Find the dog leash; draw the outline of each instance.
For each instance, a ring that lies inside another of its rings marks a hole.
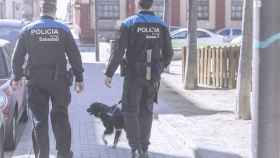
[[[122,102],[121,99],[118,103],[113,105],[113,110],[112,108],[111,114],[114,114],[119,107],[120,109],[119,104],[120,106]]]

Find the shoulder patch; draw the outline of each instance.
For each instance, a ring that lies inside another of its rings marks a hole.
[[[132,15],[134,16],[131,16],[126,19],[122,22],[122,26],[127,27],[127,28],[131,26],[135,23],[135,19],[136,20],[138,16],[136,15]]]
[[[46,19],[41,19],[39,20],[34,22],[30,24],[23,28],[25,29],[22,30],[26,31],[30,29],[43,28],[57,28],[62,29],[67,32],[70,32],[70,30],[67,26],[60,22],[52,20]]]
[[[146,15],[138,14],[133,16],[132,16],[126,19],[122,24],[122,26],[127,27],[125,28],[129,28],[129,27],[134,25],[138,23],[154,23],[162,25],[164,27],[168,27],[162,19],[158,16],[150,15]]]

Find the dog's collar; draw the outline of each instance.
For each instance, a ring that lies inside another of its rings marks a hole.
[[[98,112],[97,115],[99,118],[102,114],[102,112]]]

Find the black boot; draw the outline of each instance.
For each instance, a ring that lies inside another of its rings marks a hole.
[[[132,150],[131,155],[133,156],[130,158],[142,158],[141,155],[143,155],[143,151],[141,150]]]
[[[137,150],[132,150],[131,153],[131,158],[139,158],[139,154],[138,154]]]
[[[65,154],[59,153],[57,154],[57,158],[73,158],[73,153],[71,150],[69,153]]]
[[[149,155],[147,150],[144,151],[143,150],[139,157],[140,158],[149,158]]]
[[[148,146],[142,146],[142,150],[141,153],[140,158],[149,158]]]

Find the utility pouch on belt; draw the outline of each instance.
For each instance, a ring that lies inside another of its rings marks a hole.
[[[127,66],[126,58],[125,60],[124,58],[121,62],[120,67],[120,73],[122,77],[126,76]]]
[[[55,66],[55,69],[53,73],[53,80],[58,80],[60,75],[60,67],[57,63]]]
[[[150,81],[152,78],[152,49],[147,49],[146,52],[146,80]]]
[[[26,66],[23,70],[24,77],[28,80],[30,80],[30,71],[29,67]]]

